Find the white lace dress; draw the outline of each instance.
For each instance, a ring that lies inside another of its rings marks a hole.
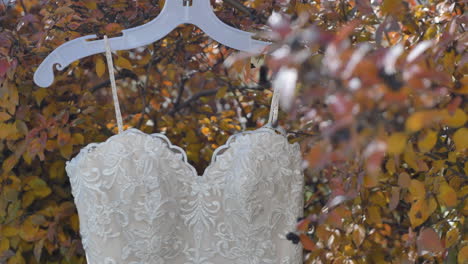
[[[72,192],[78,211],[80,223],[80,232],[88,263],[93,264],[218,264],[302,263],[302,249],[300,245],[295,245],[285,238],[286,234],[294,230],[297,219],[303,213],[303,177],[299,144],[289,144],[286,138],[268,125],[254,131],[241,133],[231,136],[226,144],[218,148],[213,155],[211,163],[202,176],[198,176],[196,170],[187,161],[186,152],[174,145],[162,134],[146,134],[134,128],[129,129],[113,136],[103,143],[92,143],[81,150],[79,154],[66,164],[66,170],[71,182]],[[274,95],[270,120],[276,121],[278,96]]]

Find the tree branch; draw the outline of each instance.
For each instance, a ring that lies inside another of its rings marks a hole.
[[[241,12],[246,14],[249,15],[252,20],[259,22],[262,24],[266,24],[267,23],[267,19],[263,16],[258,14],[257,13],[254,9],[249,8],[245,6],[241,3],[236,0],[224,0],[224,2],[226,2],[228,4]]]
[[[174,107],[168,114],[172,115],[185,108],[190,106],[191,103],[197,100],[202,97],[211,96],[215,96],[220,88],[216,89],[213,89],[199,92],[195,94],[188,99],[182,103],[177,107]],[[257,87],[235,87],[229,90],[249,90],[262,91],[266,89],[265,87],[259,86]]]

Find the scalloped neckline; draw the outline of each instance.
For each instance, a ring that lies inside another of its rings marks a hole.
[[[172,142],[165,134],[161,133],[146,133],[137,128],[130,128],[120,133],[111,136],[103,142],[92,142],[81,148],[78,154],[70,160],[66,162],[66,167],[71,163],[76,163],[84,157],[81,156],[88,154],[89,150],[93,148],[93,152],[97,148],[105,144],[107,144],[119,136],[132,132],[147,136],[155,137],[161,139],[166,142],[169,148],[177,150],[183,156],[182,159],[185,164],[192,172],[193,176],[204,177],[207,172],[212,165],[216,162],[217,155],[221,150],[229,148],[232,140],[238,136],[243,135],[253,134],[261,132],[266,132],[273,133],[277,135],[281,135],[287,142],[287,137],[282,127],[273,128],[267,124],[259,128],[253,130],[243,131],[230,135],[225,143],[215,148],[211,157],[209,165],[203,169],[203,173],[199,175],[197,170],[193,165],[189,163],[186,150],[179,146],[172,143]],[[288,145],[292,146],[298,143],[292,143],[292,144],[288,142]]]

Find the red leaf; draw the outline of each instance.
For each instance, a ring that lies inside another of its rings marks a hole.
[[[311,251],[313,251],[317,249],[316,244],[307,236],[303,234],[301,234],[300,237],[301,244],[303,245],[304,249]]]
[[[10,63],[5,59],[0,59],[0,78],[3,78],[8,70],[10,66]]]
[[[300,231],[307,231],[309,228],[310,220],[307,218],[306,218],[302,220],[297,224],[297,229]]]

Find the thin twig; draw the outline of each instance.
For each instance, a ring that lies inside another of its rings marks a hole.
[[[216,89],[213,89],[200,92],[195,94],[188,99],[182,103],[176,108],[174,108],[168,113],[172,115],[185,108],[189,106],[193,102],[201,98],[201,97],[212,96],[216,95],[220,88]],[[258,86],[260,87],[233,87],[233,90],[238,90],[240,91],[245,90],[249,90],[262,91],[266,88]]]

